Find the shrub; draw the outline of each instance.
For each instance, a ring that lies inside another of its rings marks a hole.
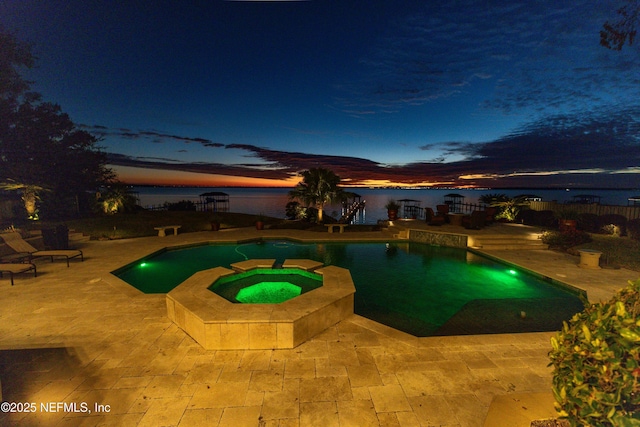
[[[628,221],[627,226],[628,232],[630,237],[635,240],[640,240],[640,217],[639,219],[635,219]]]
[[[558,210],[554,212],[556,218],[566,220],[573,220],[577,221],[579,216],[578,212],[572,209],[561,209],[563,210]]]
[[[398,211],[400,209],[401,205],[397,202],[394,200],[390,200],[385,204],[385,208],[388,210],[394,211]]]
[[[526,225],[538,225],[536,224],[535,223],[535,217],[538,211],[530,210],[524,210],[520,212],[519,213],[516,221]]]
[[[556,227],[556,220],[553,211],[547,210],[540,211],[530,210],[525,210],[520,212],[520,217],[524,224],[552,228]]]
[[[553,368],[553,392],[556,402],[555,406],[561,418],[566,418],[572,426],[640,426],[640,352],[640,279],[635,282],[629,281],[630,286],[620,291],[608,302],[589,305],[584,311],[575,315],[568,324],[564,321],[563,330],[551,339],[552,349],[549,354]]]
[[[305,207],[299,204],[295,208],[295,219],[297,220],[309,222],[317,222],[318,209],[311,207]]]
[[[552,248],[561,249],[565,250],[571,247],[590,242],[592,240],[590,235],[583,231],[571,229],[566,229],[562,231],[548,231],[543,233],[541,237],[542,242],[548,245]]]
[[[550,227],[555,227],[557,222],[555,216],[554,212],[550,210],[539,211],[541,212],[538,215],[537,220],[541,226]]]
[[[495,207],[499,210],[495,216],[495,220],[503,219],[509,222],[514,222],[518,217],[522,210],[528,209],[529,205],[529,201],[524,197],[517,197],[513,199],[507,197],[506,199],[501,200],[497,198],[489,204],[493,207]],[[479,200],[483,201],[482,196]]]
[[[287,219],[291,220],[295,220],[300,206],[299,202],[295,201],[291,201],[286,204],[285,209],[285,214]]]
[[[602,215],[598,217],[598,224],[601,231],[606,234],[618,234],[615,227],[619,230],[619,235],[623,236],[627,234],[627,218],[621,215],[613,214],[608,214],[606,215]],[[613,225],[614,227],[610,227]]]
[[[579,213],[577,220],[577,225],[578,229],[588,232],[595,233],[599,231],[598,215],[590,213]]]

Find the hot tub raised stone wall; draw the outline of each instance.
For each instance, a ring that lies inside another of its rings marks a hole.
[[[233,304],[208,289],[218,278],[257,268],[272,268],[276,260],[272,259],[249,260],[233,264],[233,270],[222,267],[218,267],[197,272],[166,295],[166,300],[168,317],[207,350],[256,349],[287,349],[295,347],[342,320],[353,314],[355,288],[349,270],[333,266],[323,267],[322,263],[310,260],[288,259],[283,264],[283,268],[297,268],[322,275],[323,283],[321,287],[279,304]]]

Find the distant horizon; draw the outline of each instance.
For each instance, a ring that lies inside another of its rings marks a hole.
[[[441,187],[433,186],[429,187],[407,186],[365,186],[343,185],[341,183],[340,187],[345,188],[357,188],[389,190],[397,189],[400,190],[460,190],[480,191],[495,190],[531,190],[535,189],[544,190],[572,191],[587,190],[634,191],[640,191],[640,187],[619,187],[615,188],[611,187],[544,187],[540,186],[526,187]],[[140,184],[125,182],[120,183],[127,186],[169,188],[173,187],[182,188],[243,188],[260,189],[265,188],[282,189],[293,188],[293,186],[252,186],[230,185],[193,185],[171,184]]]

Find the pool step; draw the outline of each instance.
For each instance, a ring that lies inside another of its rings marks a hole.
[[[69,241],[72,242],[76,243],[81,242],[85,242],[90,240],[90,236],[84,235],[84,234],[80,232],[76,232],[73,230],[69,230]]]
[[[393,233],[393,237],[397,239],[405,239],[403,240],[409,239],[409,234],[410,230],[408,229],[403,228],[395,226],[389,226],[387,230],[392,233]]]
[[[544,244],[540,239],[534,238],[528,238],[520,236],[496,235],[491,235],[487,236],[474,236],[470,247],[481,249],[490,250],[539,250],[548,249],[548,245]]]

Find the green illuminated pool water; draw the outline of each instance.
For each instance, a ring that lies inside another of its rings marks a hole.
[[[250,303],[255,304],[272,303],[280,303],[322,286],[322,277],[317,274],[297,269],[256,269],[220,278],[208,288],[212,291],[233,303]]]
[[[286,241],[266,241],[236,245],[206,245],[164,251],[140,260],[114,272],[120,278],[146,293],[166,293],[197,271],[218,266],[226,266],[247,259],[274,258],[281,264],[285,259],[302,258],[311,259],[349,269],[356,287],[354,311],[358,314],[417,336],[543,331],[560,329],[563,321],[584,308],[576,293],[560,286],[504,264],[496,262],[463,249],[432,246],[413,242],[399,243],[331,243],[303,244]]]

